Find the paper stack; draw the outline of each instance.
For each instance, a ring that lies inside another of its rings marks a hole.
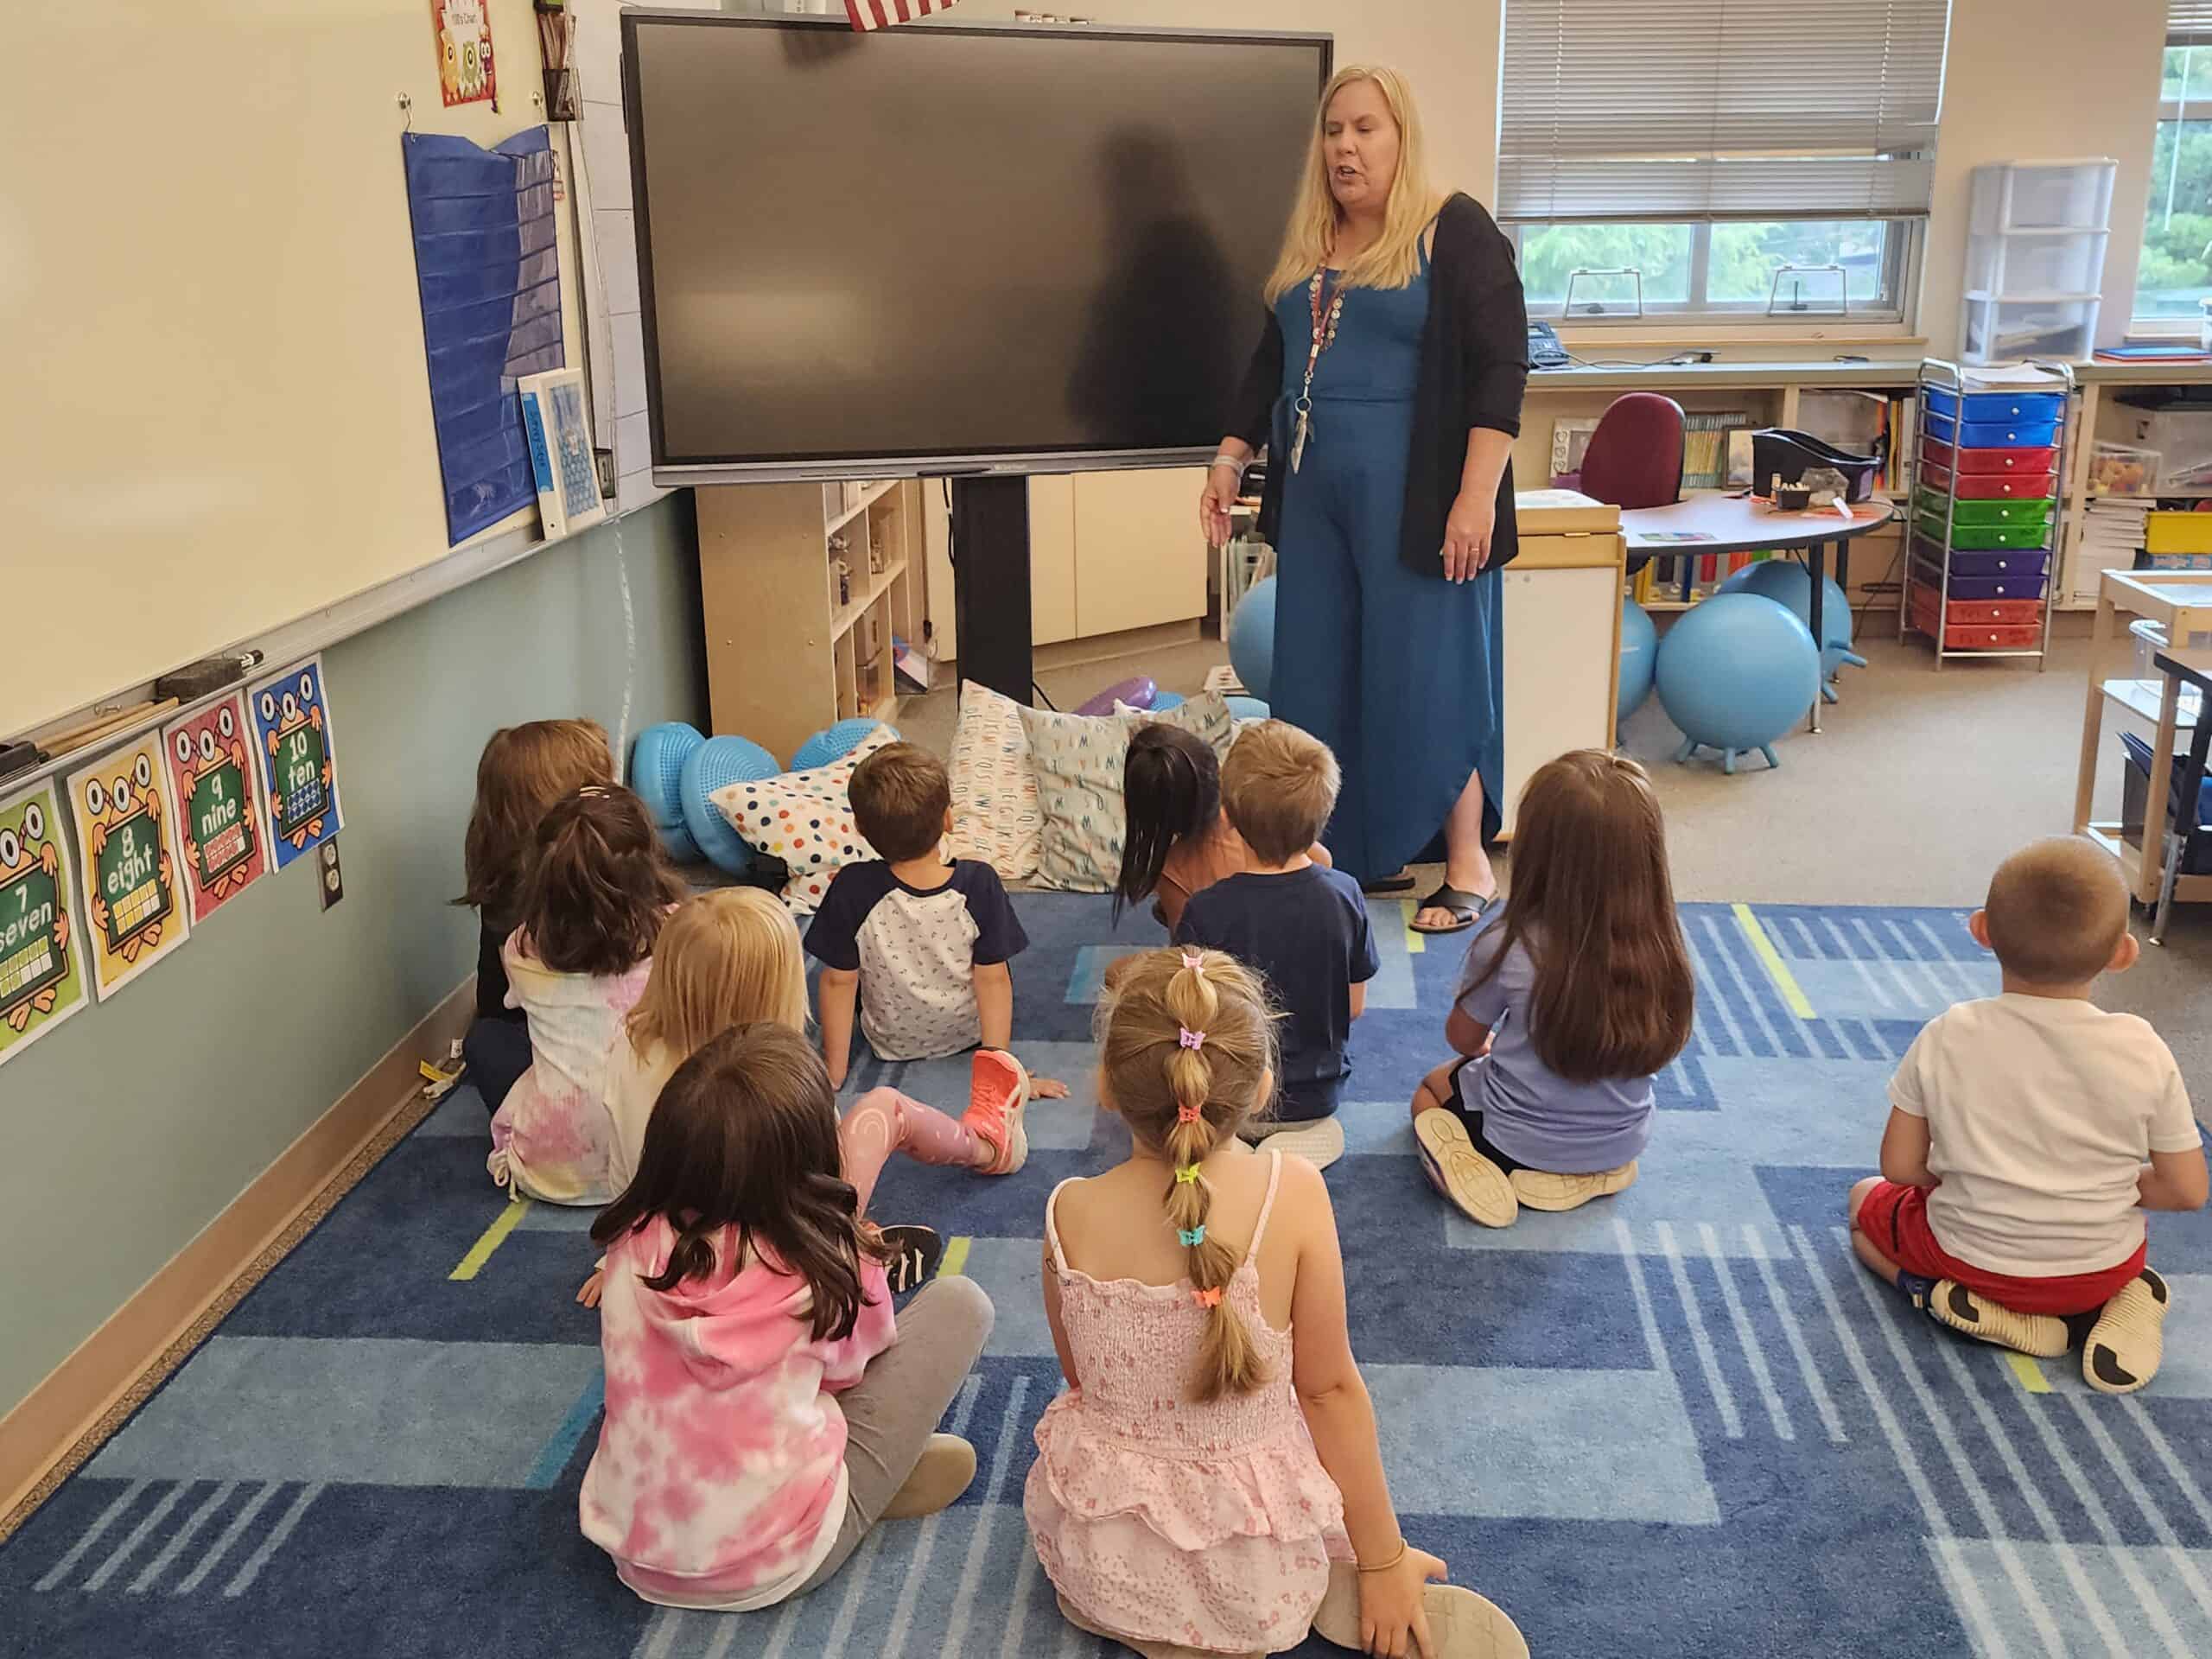
[[[2091,502],[2083,516],[2072,563],[2072,598],[2093,602],[2099,595],[2102,572],[2107,569],[2131,569],[2145,542],[2149,506],[2144,501],[2101,498]]]

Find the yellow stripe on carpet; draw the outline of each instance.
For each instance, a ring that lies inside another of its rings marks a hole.
[[[1792,1014],[1803,1020],[1816,1018],[1814,1009],[1772,942],[1748,905],[1736,902],[1732,907],[1741,930]]]
[[[2005,1351],[2003,1357],[2025,1391],[2034,1395],[2052,1393],[2052,1386],[2043,1372],[2036,1358],[2026,1354],[2016,1351]]]
[[[531,1207],[531,1200],[517,1195],[484,1232],[448,1275],[450,1281],[473,1281]]]
[[[956,1236],[948,1242],[940,1262],[937,1277],[961,1276],[969,1252],[971,1239],[969,1236]]]
[[[1407,899],[1400,901],[1405,925],[1404,930],[1406,948],[1408,954],[1422,954],[1426,950],[1425,936],[1413,926],[1414,919],[1420,912],[1416,900]]]

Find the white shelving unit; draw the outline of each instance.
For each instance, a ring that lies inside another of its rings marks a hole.
[[[1961,315],[1961,361],[1971,365],[2035,358],[2086,361],[2094,348],[2116,162],[2107,157],[2075,160],[2015,162],[1977,167],[1973,175],[1969,231]]]

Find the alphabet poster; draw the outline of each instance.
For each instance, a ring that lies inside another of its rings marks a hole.
[[[283,869],[309,848],[338,835],[342,825],[334,766],[334,750],[321,663],[319,656],[296,664],[253,687],[249,695],[264,784],[276,868]]]
[[[82,940],[67,842],[55,785],[50,780],[0,804],[0,1062],[3,1062],[85,1006],[87,999],[81,966]]]
[[[270,870],[265,801],[255,755],[256,738],[243,693],[234,692],[216,704],[172,723],[163,731],[162,744],[174,791],[177,838],[194,925],[200,925],[219,906]]]
[[[160,734],[150,733],[73,773],[67,783],[82,874],[86,948],[96,994],[105,1000],[184,941],[189,931],[179,870],[172,854],[175,845]]]

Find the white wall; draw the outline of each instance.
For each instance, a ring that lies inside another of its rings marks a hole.
[[[1971,172],[1977,164],[2026,159],[2107,156],[2118,162],[2098,343],[2116,343],[2126,331],[2133,299],[2148,188],[2165,25],[2163,0],[1953,0],[1950,41],[1922,296],[1921,321],[1930,354],[1946,358],[1957,348]]]

